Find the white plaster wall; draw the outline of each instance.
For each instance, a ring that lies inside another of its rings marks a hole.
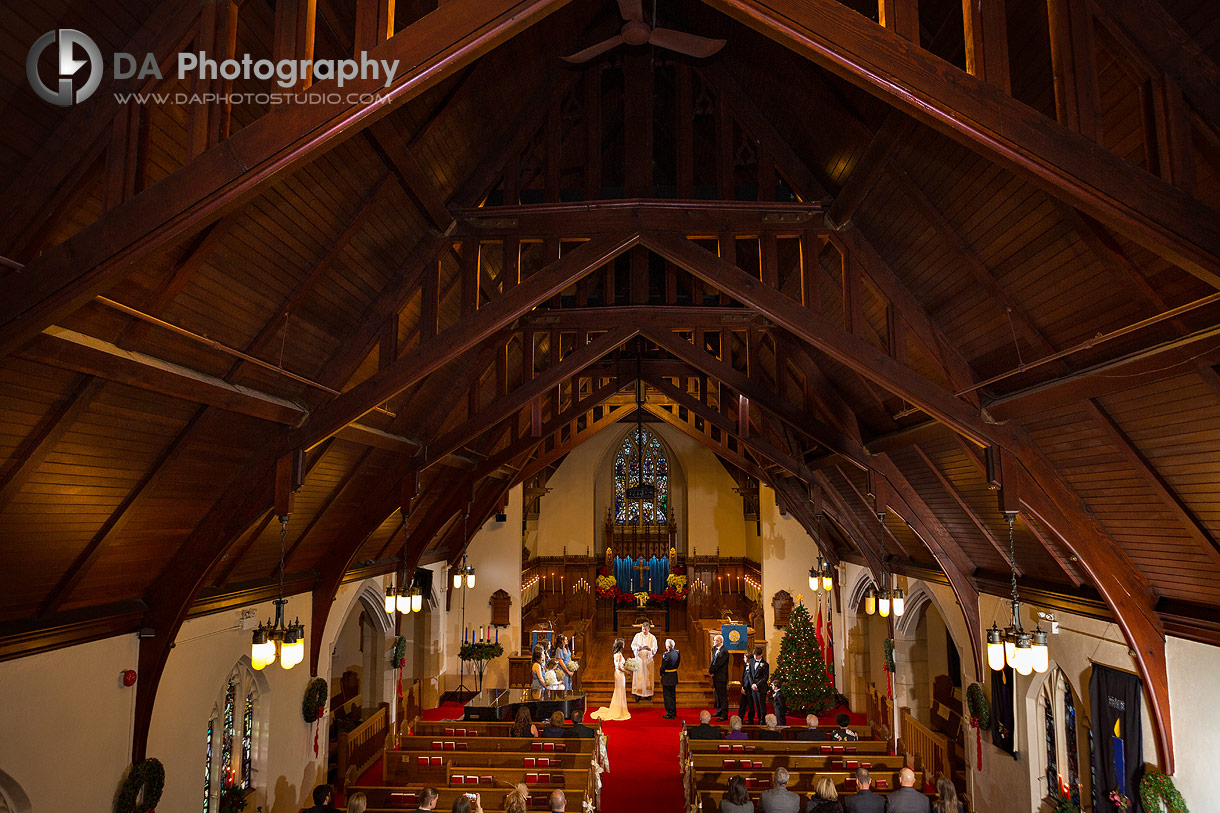
[[[137,668],[137,637],[132,634],[0,663],[0,691],[6,699],[0,706],[0,769],[24,790],[34,811],[72,811],[76,813],[111,813],[116,791],[129,763],[135,690],[121,686],[121,671]]]
[[[818,550],[816,543],[792,515],[781,515],[777,506],[774,492],[764,484],[760,488],[760,512],[761,532],[759,536],[763,591],[762,599],[767,632],[767,659],[774,666],[778,658],[783,633],[775,630],[772,597],[781,590],[786,590],[795,600],[800,595],[816,620],[816,607],[815,592],[809,588],[808,571],[817,564]],[[834,633],[835,645],[836,675],[841,676],[846,641],[840,615],[836,613]]]
[[[1215,677],[1220,674],[1220,648],[1169,636],[1167,640],[1167,665],[1175,748],[1175,783],[1190,811],[1205,811],[1216,804],[1215,771],[1220,759],[1220,706],[1215,699]]]
[[[476,568],[476,583],[473,589],[452,590],[449,610],[441,620],[444,635],[440,664],[445,675],[444,690],[453,690],[459,684],[461,663],[457,656],[462,638],[461,594],[466,593],[465,626],[477,631],[480,625],[487,627],[491,620],[490,596],[499,589],[506,591],[511,598],[510,627],[499,629],[499,641],[506,655],[491,662],[484,676],[485,687],[508,687],[508,654],[517,652],[521,645],[521,614],[522,486],[517,485],[509,493],[505,522],[490,520],[472,536],[467,553],[468,563]],[[436,577],[442,604],[444,586],[452,584],[452,575],[447,573]],[[465,682],[468,688],[475,687],[475,679],[468,667]]]

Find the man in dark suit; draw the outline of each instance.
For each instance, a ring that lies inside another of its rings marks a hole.
[[[314,802],[314,806],[307,809],[304,813],[342,813],[338,809],[332,806],[333,790],[330,785],[319,785],[313,790],[312,797]]]
[[[708,673],[712,678],[718,720],[728,720],[728,706],[727,691],[729,660],[729,655],[721,635],[715,635],[713,642],[713,651]]]
[[[914,788],[916,779],[913,770],[908,767],[903,767],[899,773],[899,780],[900,788],[892,792],[887,799],[887,813],[930,813],[931,805],[928,797]]]
[[[757,719],[761,724],[766,714],[766,701],[769,678],[769,666],[763,658],[763,651],[761,647],[756,647],[754,651],[754,657],[749,667],[750,693],[752,706],[751,711],[751,717]]]
[[[587,726],[583,725],[583,711],[579,710],[572,711],[571,717],[573,724],[566,732],[565,738],[584,738],[593,739],[596,733],[595,730]]]
[[[806,716],[806,728],[797,733],[797,739],[805,741],[824,741],[827,739],[826,734],[818,729],[818,720],[816,715],[811,714]]]
[[[741,693],[738,712],[738,716],[750,724],[754,724],[752,697],[749,685],[751,658],[750,652],[748,650],[742,654],[743,669],[741,679]]]
[[[773,787],[763,792],[759,800],[759,809],[764,813],[800,813],[803,806],[803,800],[801,796],[788,790],[787,785],[790,779],[790,774],[786,767],[780,766],[774,771],[772,783]]]
[[[787,725],[786,716],[786,702],[783,695],[783,690],[779,681],[773,677],[771,681],[772,695],[772,702],[777,723],[781,727]]]
[[[871,789],[872,783],[871,776],[868,770],[864,768],[857,768],[856,775],[858,789],[855,794],[844,795],[840,798],[847,813],[885,813],[885,797],[875,793]]]
[[[709,711],[700,711],[700,725],[687,728],[688,739],[712,740],[718,740],[722,738],[722,733],[721,728],[710,726],[711,716]]]
[[[662,719],[674,719],[676,715],[676,687],[678,683],[678,669],[680,662],[680,654],[673,639],[666,639],[665,644],[666,649],[661,658],[661,667],[660,682],[662,690],[665,713]]]

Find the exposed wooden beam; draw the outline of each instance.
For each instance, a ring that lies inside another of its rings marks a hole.
[[[397,177],[404,189],[418,205],[421,211],[440,232],[448,232],[455,223],[443,197],[418,161],[413,150],[401,140],[396,130],[382,120],[365,131],[368,139],[377,151],[383,155],[386,162]]]
[[[307,414],[304,407],[287,399],[271,395],[146,354],[123,349],[109,342],[53,325],[37,340],[27,345],[21,354],[26,358],[63,369],[68,369],[191,402],[206,404],[280,424],[295,425]]]
[[[826,212],[826,222],[836,229],[841,229],[850,223],[855,212],[881,178],[889,163],[891,157],[904,138],[914,127],[910,118],[891,108],[851,171],[831,206]]]
[[[834,0],[704,0],[711,5],[841,77],[889,101],[911,115],[1039,185],[1043,189],[1085,211],[1213,285],[1220,288],[1220,220],[1215,210],[1192,198],[1189,194],[1129,163],[1085,137],[1071,131],[995,87],[960,70]]]
[[[279,106],[207,151],[176,172],[106,214],[68,240],[32,260],[0,305],[0,355],[5,355],[68,312],[75,310],[130,271],[132,264],[172,245],[260,193],[268,185],[387,114],[392,107],[406,102],[566,4],[567,0],[451,0],[401,31],[377,49],[377,58],[397,63],[398,71],[386,88],[383,77],[354,80],[345,84],[341,98],[353,100],[350,104],[305,104]],[[379,104],[366,104],[354,100],[372,92],[379,96]],[[140,756],[145,743],[137,733],[134,750]],[[320,91],[332,88],[330,80],[315,85]]]

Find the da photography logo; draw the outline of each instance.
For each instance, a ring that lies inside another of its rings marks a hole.
[[[26,63],[28,80],[32,88],[39,97],[48,102],[60,106],[66,106],[86,100],[97,90],[102,78],[103,61],[101,51],[91,38],[79,31],[72,29],[58,29],[46,33],[35,42],[28,54]],[[53,90],[45,84],[39,71],[39,62],[46,48],[58,43],[57,58],[57,90]],[[74,79],[86,65],[89,69],[87,78],[80,90],[73,91]],[[88,60],[76,59],[75,52],[78,47],[83,51]]]

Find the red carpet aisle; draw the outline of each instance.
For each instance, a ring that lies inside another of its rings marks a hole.
[[[632,719],[628,721],[602,723],[607,736],[610,772],[603,775],[602,803],[601,810],[607,813],[631,813],[635,811],[657,811],[665,813],[682,813],[684,800],[678,754],[681,723],[698,724],[699,709],[679,709],[678,719],[662,720],[664,712],[659,693],[654,704],[630,704]]]

